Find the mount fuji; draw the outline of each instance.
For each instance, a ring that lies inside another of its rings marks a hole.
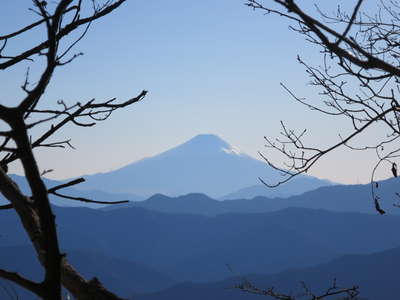
[[[87,182],[80,188],[101,190],[112,193],[132,193],[143,196],[150,196],[156,193],[160,193],[170,196],[176,196],[191,193],[203,193],[215,198],[220,198],[235,192],[258,184],[258,177],[267,178],[271,181],[279,175],[264,163],[245,154],[232,147],[218,136],[209,134],[198,135],[186,142],[158,155],[135,162],[114,171],[86,176]],[[294,180],[278,189],[270,189],[264,186],[263,195],[271,197],[284,196],[290,196],[331,184],[329,181],[319,179],[309,176],[300,176],[298,182]]]

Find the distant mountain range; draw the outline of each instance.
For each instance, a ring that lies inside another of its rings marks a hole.
[[[158,271],[177,281],[215,281],[229,277],[232,273],[226,265],[230,265],[232,269],[243,274],[254,273],[274,273],[293,267],[299,268],[325,262],[339,255],[349,253],[370,253],[400,246],[398,231],[400,227],[400,217],[390,216],[385,217],[355,213],[334,213],[320,210],[300,209],[287,209],[271,213],[249,214],[224,214],[213,217],[184,214],[166,214],[135,207],[105,211],[82,208],[55,208],[57,227],[60,234],[60,243],[63,250],[75,249],[98,253],[107,257],[116,258],[142,264]],[[13,211],[0,211],[0,226],[1,230],[0,247],[30,244],[26,237]]]
[[[271,198],[287,198],[295,195],[299,195],[306,192],[325,186],[330,186],[335,184],[326,180],[322,180],[314,177],[308,176],[302,176],[293,179],[287,183],[274,188],[268,188],[263,184],[259,184],[243,188],[236,191],[228,194],[218,199],[219,200],[246,199],[252,199],[256,197],[261,196]]]
[[[269,167],[263,162],[240,152],[215,135],[199,135],[184,143],[158,155],[138,161],[114,171],[86,176],[87,183],[76,188],[81,188],[106,191],[113,193],[130,193],[149,197],[156,193],[160,193],[171,196],[176,196],[196,192],[203,193],[215,198],[226,197],[235,191],[259,184],[257,177],[262,177],[268,181],[275,182],[280,175]],[[290,182],[280,189],[269,189],[265,187],[261,194],[273,197],[279,196],[284,197],[297,194],[323,186],[330,185],[329,181],[317,179],[309,176],[303,176]],[[247,192],[248,195],[256,195]]]
[[[242,276],[211,283],[182,283],[162,291],[145,295],[135,295],[131,300],[173,300],[182,299],[201,300],[205,299],[212,300],[247,300],[268,299],[270,298],[246,293],[234,288],[234,286],[247,280],[258,287],[267,289],[273,287],[276,292],[297,295],[304,293],[300,282],[304,282],[309,289],[316,294],[321,293],[331,286],[336,278],[338,287],[347,288],[358,285],[360,293],[359,299],[377,300],[386,299],[397,299],[400,292],[398,281],[400,266],[400,247],[367,255],[346,255],[323,264],[312,267],[299,269],[291,269],[280,273],[269,275],[252,275],[242,274]]]
[[[166,213],[182,213],[197,214],[209,216],[213,216],[226,213],[258,213],[275,211],[286,208],[293,207],[320,209],[341,212],[360,212],[372,214],[377,214],[375,209],[371,193],[371,184],[364,185],[334,185],[322,187],[297,195],[286,198],[278,198],[256,197],[252,199],[240,199],[225,201],[214,200],[206,195],[197,193],[193,193],[177,197],[169,197],[161,194],[157,194],[143,201],[126,204],[104,207],[105,210],[117,209],[123,207],[140,207]],[[396,194],[396,192],[400,191],[398,178],[394,178],[379,182],[379,187],[376,192],[380,197],[382,207],[388,212],[395,214],[400,214],[400,209],[392,205],[400,200]]]
[[[54,196],[50,196],[52,203],[58,206],[81,206],[108,210],[119,209],[123,207],[140,207],[161,212],[174,213],[186,213],[213,216],[225,213],[252,213],[269,212],[291,207],[296,207],[320,209],[342,212],[351,212],[376,213],[372,197],[370,184],[363,185],[331,185],[322,187],[296,195],[285,198],[278,197],[274,198],[259,196],[249,199],[241,198],[224,201],[216,200],[204,194],[198,193],[192,193],[176,197],[171,197],[160,194],[156,194],[145,200],[139,196],[127,193],[112,193],[96,190],[81,190],[76,187],[65,188],[61,191],[67,195],[102,201],[112,201],[129,200],[129,203],[118,205],[89,204],[82,202],[58,198]],[[394,214],[400,214],[400,209],[394,205],[400,201],[398,194],[400,190],[398,177],[378,182],[376,192],[380,198],[381,206],[388,212]],[[24,177],[15,175],[10,175],[20,187],[25,194],[30,194],[28,185]],[[63,182],[45,179],[45,184],[50,188]],[[314,178],[301,178],[297,181],[311,182]],[[261,185],[260,192],[268,189]],[[0,203],[7,203],[2,198],[0,194]]]

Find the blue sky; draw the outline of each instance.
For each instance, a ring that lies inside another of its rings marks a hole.
[[[200,133],[214,133],[248,154],[257,158],[257,151],[263,151],[263,136],[277,136],[280,130],[278,121],[285,120],[291,126],[301,129],[308,128],[310,133],[309,141],[324,146],[347,130],[340,128],[341,123],[313,112],[294,102],[280,86],[279,82],[284,82],[300,96],[318,100],[317,91],[306,86],[307,80],[304,70],[295,60],[298,54],[310,63],[318,65],[321,61],[318,49],[309,45],[299,36],[288,29],[289,23],[279,17],[265,16],[259,11],[254,11],[243,5],[244,0],[210,0],[194,1],[172,0],[136,1],[130,0],[114,13],[93,24],[85,38],[76,46],[75,51],[86,54],[69,65],[58,69],[42,103],[53,103],[60,98],[70,102],[117,97],[124,99],[134,96],[144,89],[149,90],[149,94],[143,102],[116,113],[106,122],[98,124],[95,128],[67,128],[60,138],[70,137],[77,150],[41,150],[37,155],[42,169],[55,169],[51,176],[56,179],[112,170],[142,158],[154,155],[183,142]],[[324,159],[310,174],[339,182],[349,183],[368,182],[374,159],[373,155],[340,151]],[[31,1],[3,0],[5,6],[2,10],[0,21],[1,35],[28,23],[35,16],[27,10]],[[0,102],[6,104],[15,103],[22,95],[19,87],[23,81],[26,69],[25,65],[0,74]],[[44,27],[9,46],[9,51],[43,40],[46,31]],[[41,63],[37,62],[32,68],[32,77],[40,71]],[[310,3],[308,9],[314,9]]]

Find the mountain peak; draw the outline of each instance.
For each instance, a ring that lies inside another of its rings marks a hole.
[[[161,154],[162,157],[169,156],[169,157],[179,155],[187,158],[188,157],[194,156],[198,157],[224,153],[234,153],[231,146],[226,142],[222,139],[216,135],[212,134],[199,134],[187,141]]]
[[[240,152],[237,148],[233,147],[216,135],[210,134],[200,134],[183,143],[155,156],[136,162],[112,172],[95,175],[90,180],[93,184],[86,183],[86,189],[93,187],[109,191],[131,193],[147,196],[158,193],[170,196],[174,196],[196,192],[204,193],[212,197],[221,197],[235,191],[257,184],[257,176],[272,178],[278,174],[273,170],[266,168],[265,163]],[[296,194],[293,190],[287,194]]]
[[[181,145],[183,146],[187,146],[191,145],[201,147],[212,148],[210,147],[219,149],[223,148],[229,148],[230,146],[229,144],[222,139],[216,135],[212,134],[199,134],[183,144]]]

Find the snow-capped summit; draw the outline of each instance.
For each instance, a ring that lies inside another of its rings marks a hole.
[[[275,171],[268,167],[265,163],[240,152],[237,148],[233,147],[216,135],[208,134],[200,134],[181,144],[158,155],[132,163],[115,171],[87,176],[86,189],[99,189],[111,192],[118,192],[133,193],[144,196],[149,196],[159,192],[169,196],[174,196],[191,193],[204,193],[212,197],[220,197],[238,190],[244,188],[258,184],[258,176],[273,181]],[[326,185],[322,180],[320,185]]]

